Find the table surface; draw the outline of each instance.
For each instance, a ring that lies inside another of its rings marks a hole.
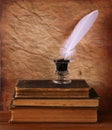
[[[78,124],[74,123],[23,123],[9,124],[8,122],[10,118],[10,113],[7,111],[1,111],[0,114],[0,130],[21,130],[19,129],[24,130],[112,130],[112,112],[107,114],[108,113],[104,114],[99,114],[99,119],[98,123],[90,123],[92,124],[86,123],[87,124],[81,123],[83,124],[77,123]]]

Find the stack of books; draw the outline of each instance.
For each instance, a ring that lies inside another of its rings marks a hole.
[[[51,80],[19,80],[16,85],[14,95],[12,99],[10,109],[11,113],[11,117],[10,122],[81,122],[85,123],[90,122],[97,122],[97,112],[99,104],[99,98],[96,92],[92,87],[91,90],[85,80],[73,80],[71,84],[63,84],[61,85],[53,83],[52,82]]]

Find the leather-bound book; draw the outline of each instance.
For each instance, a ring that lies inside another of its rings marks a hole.
[[[85,80],[71,80],[73,81],[69,84],[56,84],[54,83],[50,80],[19,80],[17,83],[16,87],[15,88],[15,97],[18,98],[89,98],[89,87]]]

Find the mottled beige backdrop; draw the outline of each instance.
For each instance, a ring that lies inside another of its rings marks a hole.
[[[76,48],[76,52],[73,58],[73,62],[70,63],[69,67],[70,77],[73,79],[85,79],[92,88],[93,86],[101,97],[100,104],[100,110],[104,111],[108,111],[111,106],[112,96],[112,1],[110,0],[4,0],[2,6],[1,36],[2,40],[2,105],[4,110],[8,110],[9,105],[12,97],[15,85],[17,79],[52,79],[55,77],[54,72],[54,64],[52,60],[60,57],[59,51],[64,41],[70,34],[73,29],[79,20],[85,15],[89,13],[94,10],[99,9],[99,14],[98,18],[93,26],[86,36],[81,41]]]

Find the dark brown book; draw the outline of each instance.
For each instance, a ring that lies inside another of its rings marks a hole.
[[[15,107],[10,109],[11,113],[11,117],[10,122],[81,122],[85,123],[90,122],[92,123],[97,122],[97,108],[92,108],[94,107],[88,108],[80,108],[68,107],[70,108],[62,107],[57,107],[59,108],[55,107]]]
[[[15,98],[15,95],[12,100],[12,105],[17,106],[53,106],[57,107],[59,106],[64,107],[62,106],[67,107],[98,107],[99,103],[99,99],[98,95],[94,89],[92,88],[91,87],[89,94],[89,98],[83,98],[77,99],[79,98],[74,98],[70,99],[68,98],[62,99],[64,98],[54,99],[40,99],[36,98],[38,99],[28,98],[29,99],[25,98],[27,99],[23,98]]]
[[[72,83],[68,84],[63,84],[61,85],[53,83],[51,80],[19,80],[15,88],[16,94],[15,92],[15,97],[22,98],[69,98],[67,97],[72,98],[85,98],[89,97],[89,87],[85,80],[72,80]]]

